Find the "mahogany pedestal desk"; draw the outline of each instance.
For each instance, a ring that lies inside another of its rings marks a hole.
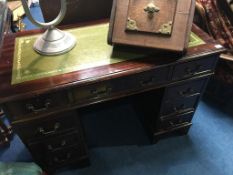
[[[78,165],[85,165],[88,161],[88,153],[87,146],[82,128],[82,124],[79,119],[79,110],[88,106],[119,99],[132,98],[135,106],[143,114],[142,122],[152,141],[155,142],[162,137],[173,134],[186,134],[192,124],[191,121],[200,98],[204,90],[209,78],[213,75],[219,54],[225,50],[220,45],[194,25],[192,31],[197,35],[204,40],[205,44],[189,48],[184,56],[180,57],[173,54],[162,52],[155,54],[148,54],[142,59],[132,59],[113,64],[108,64],[96,67],[88,68],[60,75],[48,77],[13,85],[11,85],[12,67],[15,38],[21,36],[27,36],[41,31],[30,31],[17,34],[12,34],[6,37],[3,48],[3,52],[0,62],[0,102],[7,114],[15,131],[19,136],[30,151],[36,163],[46,170],[54,170],[61,167],[73,164]],[[137,51],[131,48],[131,51]]]

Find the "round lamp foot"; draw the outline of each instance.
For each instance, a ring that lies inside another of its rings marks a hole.
[[[34,50],[40,54],[43,55],[59,55],[67,52],[71,50],[76,44],[76,38],[70,34],[66,32],[64,32],[56,28],[49,28],[44,34],[38,38],[34,44]]]

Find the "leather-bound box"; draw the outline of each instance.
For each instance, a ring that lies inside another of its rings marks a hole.
[[[177,52],[183,52],[187,48],[194,14],[195,6],[195,0],[114,0],[110,22],[109,32],[108,37],[108,43],[112,44],[136,46],[148,48],[152,48],[172,51]]]

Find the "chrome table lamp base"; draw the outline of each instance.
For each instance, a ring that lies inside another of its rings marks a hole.
[[[61,22],[65,15],[66,11],[66,0],[60,0],[61,2],[61,8],[60,12],[57,17],[53,21],[46,23],[42,23],[37,21],[33,18],[31,14],[26,0],[21,0],[26,14],[29,19],[31,22],[39,27],[43,28],[47,28],[46,32],[36,40],[33,47],[35,51],[43,55],[57,55],[65,53],[71,50],[76,44],[76,38],[67,32],[64,32],[54,27],[57,25]]]
[[[34,47],[33,47],[35,51],[43,55],[59,55],[67,52],[71,50],[76,44],[76,39],[70,34],[66,32],[64,32],[56,28],[52,28],[54,29],[48,29],[43,35],[38,38],[34,44]]]

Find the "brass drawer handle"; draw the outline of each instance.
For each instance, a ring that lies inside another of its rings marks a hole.
[[[177,127],[185,123],[189,123],[181,120],[180,119],[178,123],[175,123],[171,121],[169,121],[169,125],[172,127]]]
[[[26,107],[28,110],[33,112],[36,113],[48,110],[48,109],[51,104],[51,100],[47,99],[49,100],[46,100],[46,101],[42,107],[40,108],[35,107],[33,104],[26,104]]]
[[[90,93],[96,97],[108,95],[111,93],[112,89],[113,88],[107,87],[102,87],[102,88],[91,90]]]
[[[43,127],[39,127],[38,130],[39,133],[43,135],[53,134],[53,133],[57,132],[57,131],[60,127],[61,126],[59,122],[56,122],[54,125],[52,130],[48,131],[46,131]]]
[[[67,153],[64,157],[54,157],[54,162],[58,163],[62,163],[65,162],[71,158],[71,153]]]
[[[188,75],[192,75],[198,72],[199,72],[202,67],[202,65],[196,65],[195,68],[192,69],[188,67],[185,69],[185,71]]]
[[[195,90],[191,88],[189,88],[183,91],[179,91],[178,94],[183,97],[190,97],[198,95],[200,95],[200,93],[195,93]]]
[[[52,151],[57,149],[62,148],[65,146],[66,146],[67,143],[66,140],[62,140],[60,144],[58,144],[60,145],[56,147],[51,144],[50,144],[47,146],[48,150]]]
[[[155,80],[155,77],[150,77],[149,79],[140,81],[141,86],[148,86],[153,84]]]
[[[183,104],[177,107],[175,107],[172,109],[176,112],[178,112],[185,108],[185,105]]]
[[[172,121],[169,121],[169,125],[172,127],[176,126],[175,125]]]

